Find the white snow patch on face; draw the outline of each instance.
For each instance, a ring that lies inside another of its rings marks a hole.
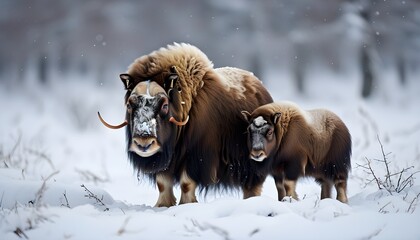
[[[261,127],[268,122],[265,120],[264,119],[262,116],[258,116],[260,117],[255,118],[253,122],[256,127]]]
[[[145,133],[149,134],[153,136],[156,136],[156,120],[154,117],[153,119],[147,122],[144,122],[136,124],[136,129],[138,132]]]

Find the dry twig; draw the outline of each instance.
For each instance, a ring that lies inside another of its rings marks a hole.
[[[418,193],[413,199],[410,203],[410,204],[407,210],[408,213],[413,213],[415,209],[416,205],[416,204],[413,203],[418,202],[419,196],[420,198],[420,193]]]
[[[66,193],[66,191],[63,193],[64,197],[64,198],[66,202],[66,204],[61,204],[61,206],[64,206],[68,208],[71,208],[68,201]]]
[[[39,208],[41,204],[43,196],[47,188],[46,184],[48,180],[54,176],[55,175],[59,173],[59,171],[56,171],[52,173],[44,179],[42,184],[41,186],[35,195],[35,200],[28,202],[31,203],[37,208]]]
[[[28,237],[21,228],[17,227],[13,233],[14,233],[20,238],[24,237],[25,239],[29,239]]]
[[[87,195],[84,196],[87,197],[90,199],[92,199],[92,198],[96,200],[96,202],[100,204],[101,206],[105,207],[104,211],[109,211],[109,209],[106,205],[102,200],[103,200],[103,196],[102,195],[102,199],[98,198],[98,196],[93,193],[83,184],[82,183],[81,187],[84,188],[85,192],[87,192]]]

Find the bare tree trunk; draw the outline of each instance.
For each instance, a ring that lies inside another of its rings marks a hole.
[[[362,89],[361,93],[363,98],[367,98],[371,97],[373,90],[373,86],[375,81],[375,77],[373,67],[373,56],[372,56],[374,45],[373,41],[374,37],[370,20],[371,20],[371,8],[372,4],[370,1],[366,1],[363,9],[359,13],[362,19],[364,20],[367,27],[365,35],[365,42],[361,48],[360,59],[362,79]]]
[[[46,55],[47,54],[42,54],[39,56],[38,63],[38,76],[39,80],[42,85],[46,85],[48,78],[47,74],[48,70],[48,59]]]
[[[251,70],[255,76],[259,78],[262,81],[264,81],[264,79],[262,75],[262,69],[260,59],[257,52],[254,52],[251,57]]]
[[[60,74],[64,74],[64,75],[68,74],[70,66],[70,63],[69,56],[66,52],[66,46],[62,46],[60,50],[60,57],[58,61],[58,66],[60,73]]]
[[[17,81],[19,85],[23,83],[24,81],[25,73],[27,65],[27,61],[26,60],[22,60],[20,61],[19,62],[17,68]]]
[[[402,85],[406,85],[407,78],[406,75],[406,64],[405,60],[403,56],[399,55],[397,58],[396,63],[397,71],[401,86]]]
[[[362,46],[361,53],[361,57],[360,61],[362,74],[362,97],[364,98],[368,98],[372,95],[373,89],[374,77],[372,67],[372,58],[370,54],[369,47],[365,45],[366,46]]]
[[[305,93],[305,70],[306,66],[305,62],[304,51],[301,50],[301,46],[297,46],[295,47],[296,51],[296,55],[293,64],[293,73],[295,78],[296,88],[298,92],[298,93],[303,94]]]

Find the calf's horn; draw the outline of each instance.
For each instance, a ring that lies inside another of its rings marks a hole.
[[[174,117],[170,117],[169,121],[173,123],[178,126],[183,126],[187,124],[189,120],[189,116],[188,114],[186,120],[181,122],[177,121]]]
[[[123,127],[127,125],[128,123],[126,119],[123,123],[122,123],[118,125],[112,125],[106,122],[101,116],[99,112],[98,111],[98,116],[101,122],[107,127],[111,129],[118,129]]]

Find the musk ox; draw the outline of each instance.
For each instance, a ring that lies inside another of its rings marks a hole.
[[[347,202],[347,196],[346,192],[348,173],[351,167],[350,161],[351,153],[351,136],[346,126],[336,114],[324,109],[304,111],[295,104],[290,102],[265,104],[250,113],[246,111],[242,112],[249,125],[248,130],[248,144],[252,161],[260,163],[259,170],[262,174],[271,174],[274,178],[278,192],[278,199],[282,200],[285,195],[298,199],[295,191],[296,181],[300,176],[313,176],[321,186],[321,199],[331,197],[331,190],[333,183],[337,192],[337,199],[342,202]]]
[[[252,111],[262,105],[272,102],[272,98],[261,82],[250,72],[232,67],[213,68],[213,64],[202,51],[192,45],[176,43],[136,59],[129,67],[127,73],[119,75],[127,91],[125,101],[127,109],[125,122],[116,126],[109,125],[99,116],[102,122],[110,128],[120,128],[126,126],[126,136],[128,157],[137,171],[155,181],[159,191],[159,197],[155,206],[172,206],[176,204],[173,188],[174,184],[180,184],[181,192],[180,204],[196,202],[195,191],[197,187],[201,189],[218,188],[242,188],[245,198],[261,194],[260,186],[266,177],[255,173],[256,164],[250,161],[246,137],[247,123],[243,120],[240,110]]]

